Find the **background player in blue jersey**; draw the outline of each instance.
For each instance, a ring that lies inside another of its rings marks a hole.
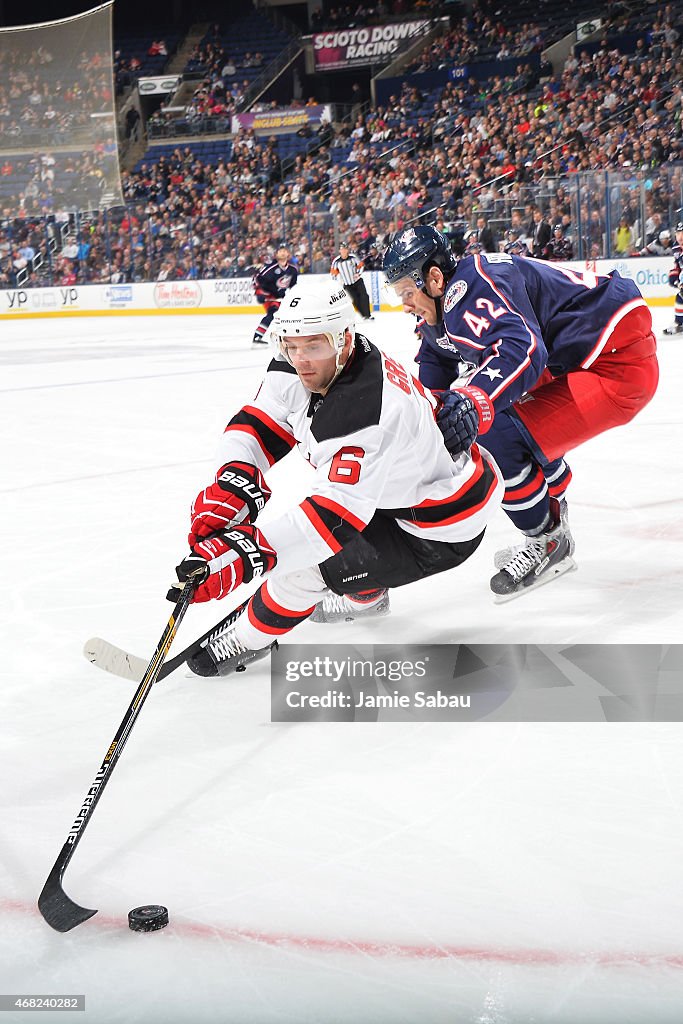
[[[531,254],[522,232],[519,228],[512,227],[507,231],[503,251],[510,254],[520,256],[530,256]]]
[[[567,451],[612,427],[628,422],[653,397],[659,376],[650,311],[636,286],[615,272],[604,277],[504,253],[455,257],[447,239],[431,226],[401,229],[393,238],[384,256],[383,270],[405,309],[436,327],[433,338],[424,335],[419,377],[431,389],[450,389],[458,377],[461,361],[474,364],[465,384],[447,397],[455,425],[476,406],[483,443],[501,467],[506,485],[503,508],[526,537],[525,543],[498,553],[491,588],[500,600],[510,599],[575,567],[564,493],[572,475],[563,458]],[[459,433],[453,432],[457,451]]]
[[[290,260],[289,250],[283,246],[276,251],[275,259],[266,263],[254,277],[254,287],[257,299],[264,305],[266,311],[253,336],[253,344],[269,344],[266,336],[268,329],[277,310],[288,289],[295,285],[298,277],[298,269]]]
[[[683,222],[679,222],[676,226],[675,233],[676,244],[673,248],[674,265],[669,272],[669,283],[677,292],[675,301],[674,324],[664,330],[664,334],[671,335],[683,333]]]

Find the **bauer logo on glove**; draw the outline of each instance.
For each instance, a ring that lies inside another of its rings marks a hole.
[[[219,468],[215,481],[198,494],[191,508],[191,524],[188,542],[191,547],[201,539],[229,526],[253,521],[263,509],[271,493],[259,469],[247,463],[231,462]]]
[[[263,508],[265,504],[265,500],[260,489],[251,482],[248,477],[227,465],[223,470],[219,471],[216,482],[226,489],[231,490],[235,489],[243,491],[254,500],[259,510]]]
[[[221,599],[234,590],[242,583],[246,583],[270,571],[276,565],[277,556],[259,530],[250,526],[240,526],[218,532],[194,545],[191,554],[181,562],[176,571],[179,581],[184,582],[203,564],[208,570],[208,577],[195,589],[192,602],[199,603],[214,599]],[[178,591],[173,587],[167,596],[169,600],[177,600]]]

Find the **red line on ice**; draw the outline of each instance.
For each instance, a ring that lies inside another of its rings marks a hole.
[[[173,918],[172,913],[168,931],[173,935],[249,943],[274,948],[293,949],[324,953],[347,953],[379,958],[406,958],[418,960],[449,960],[489,962],[530,967],[585,965],[591,964],[603,967],[620,967],[683,968],[683,953],[646,953],[630,950],[587,953],[545,949],[512,949],[462,945],[414,944],[306,936],[213,925]],[[102,930],[127,929],[127,919],[99,914],[85,925],[90,928],[94,925]],[[37,906],[17,900],[0,899],[0,911],[39,916]]]

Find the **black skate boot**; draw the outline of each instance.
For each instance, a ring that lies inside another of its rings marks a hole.
[[[558,501],[551,499],[551,510],[554,514],[553,522],[542,534],[526,538],[526,542],[522,545],[509,549],[511,556],[491,579],[490,586],[497,602],[506,601],[527,593],[569,571],[576,569],[576,565],[571,556],[574,550],[574,542],[568,527],[565,504],[564,518]]]
[[[551,499],[551,510],[556,518],[558,514],[562,523],[570,544],[569,555],[573,555],[575,548],[575,543],[569,527],[568,516],[568,506],[565,498],[556,503],[556,499]],[[494,556],[494,565],[497,570],[504,568],[506,564],[522,550],[532,538],[525,538],[525,543],[510,546],[496,552]]]
[[[187,660],[187,664],[193,673],[207,677],[224,676],[232,673],[245,671],[248,664],[263,658],[278,647],[277,641],[273,641],[270,645],[259,649],[249,649],[235,637],[235,623],[222,633],[211,637],[199,651]]]

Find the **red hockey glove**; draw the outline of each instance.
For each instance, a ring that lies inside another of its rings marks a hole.
[[[230,525],[253,521],[263,509],[271,493],[259,469],[247,463],[232,462],[223,466],[217,473],[215,482],[199,493],[191,507],[191,528],[187,538],[191,548],[200,540]]]
[[[219,532],[193,546],[192,553],[178,565],[175,572],[182,583],[201,566],[208,567],[209,577],[195,589],[192,603],[201,603],[213,599],[221,599],[238,587],[242,582],[247,582],[270,571],[277,564],[277,556],[260,531],[251,526],[240,526]],[[172,588],[167,595],[168,600],[177,601],[179,593],[178,588]]]

